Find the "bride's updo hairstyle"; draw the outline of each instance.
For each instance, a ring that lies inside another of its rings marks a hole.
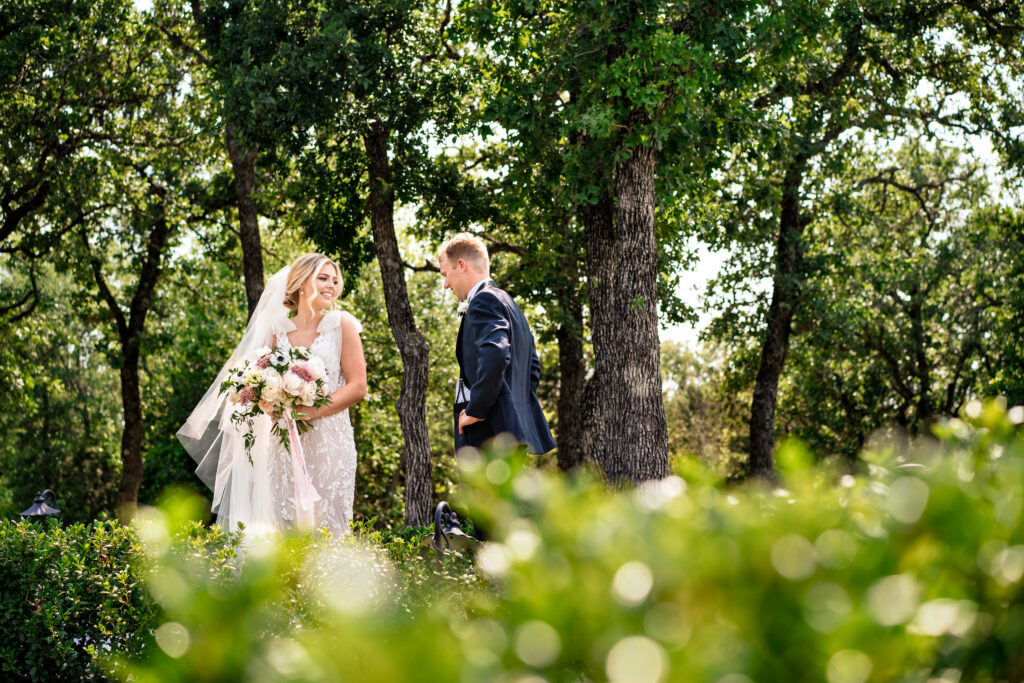
[[[316,253],[310,253],[297,258],[290,266],[283,303],[285,307],[291,310],[296,310],[300,300],[301,288],[310,277],[320,271],[322,266],[329,263],[333,266],[338,276],[339,284],[335,296],[335,300],[341,295],[344,284],[340,269],[334,261],[324,254]]]

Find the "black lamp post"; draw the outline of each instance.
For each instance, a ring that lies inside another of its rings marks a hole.
[[[62,512],[55,507],[56,503],[56,496],[52,490],[47,489],[36,494],[35,500],[34,504],[19,514],[23,518],[38,518],[55,517]]]
[[[453,511],[447,502],[441,501],[435,509],[435,515],[434,534],[429,537],[434,550],[440,555],[452,549],[473,549],[480,546],[479,540],[464,533],[459,525],[457,514]]]

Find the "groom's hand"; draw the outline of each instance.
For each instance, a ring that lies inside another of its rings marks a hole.
[[[459,429],[459,433],[462,434],[464,427],[483,421],[483,419],[470,416],[467,415],[465,409],[460,412],[458,423]]]

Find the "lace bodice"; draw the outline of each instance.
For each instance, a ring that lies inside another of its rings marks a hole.
[[[310,353],[318,357],[324,364],[327,371],[327,392],[332,393],[344,385],[345,381],[341,368],[340,349],[340,313],[337,323],[329,329],[324,329],[328,319],[326,315],[318,328],[317,335],[309,348]],[[294,348],[285,332],[278,332],[276,336],[277,346],[285,351]]]

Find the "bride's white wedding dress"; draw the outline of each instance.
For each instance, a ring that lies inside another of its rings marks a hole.
[[[318,528],[326,527],[336,536],[348,533],[353,510],[357,457],[352,427],[347,410],[311,421],[312,430],[301,436],[307,470],[314,487],[321,498],[315,505],[315,523]],[[333,393],[345,384],[340,361],[341,337],[341,319],[345,315],[359,327],[358,322],[350,314],[333,311],[326,314],[318,328],[316,337],[309,348],[310,352],[322,360],[327,370],[327,394]],[[294,484],[290,456],[283,446],[278,444],[270,456],[270,471],[271,493],[275,515],[285,525],[295,524]],[[286,333],[280,331],[276,336],[276,346],[285,350],[293,348]]]
[[[257,358],[260,347],[278,344],[286,348],[291,346],[286,334],[295,329],[282,302],[289,268],[284,268],[269,280],[237,347],[177,435],[182,444],[198,464],[196,474],[212,491],[211,509],[217,516],[217,524],[232,531],[241,523],[249,536],[272,533],[295,525],[295,495],[290,455],[271,432],[271,419],[263,414],[253,419],[254,444],[247,452],[244,441],[244,429],[231,422],[232,406],[219,390],[230,369]],[[313,486],[321,499],[315,503],[314,527],[327,527],[335,536],[348,533],[352,517],[357,454],[347,409],[339,413],[311,421],[312,430],[301,436],[307,470]],[[331,310],[321,321],[310,350],[323,361],[327,372],[327,391],[332,393],[346,383],[341,368],[342,318],[347,317],[360,329],[359,323],[349,314]]]

